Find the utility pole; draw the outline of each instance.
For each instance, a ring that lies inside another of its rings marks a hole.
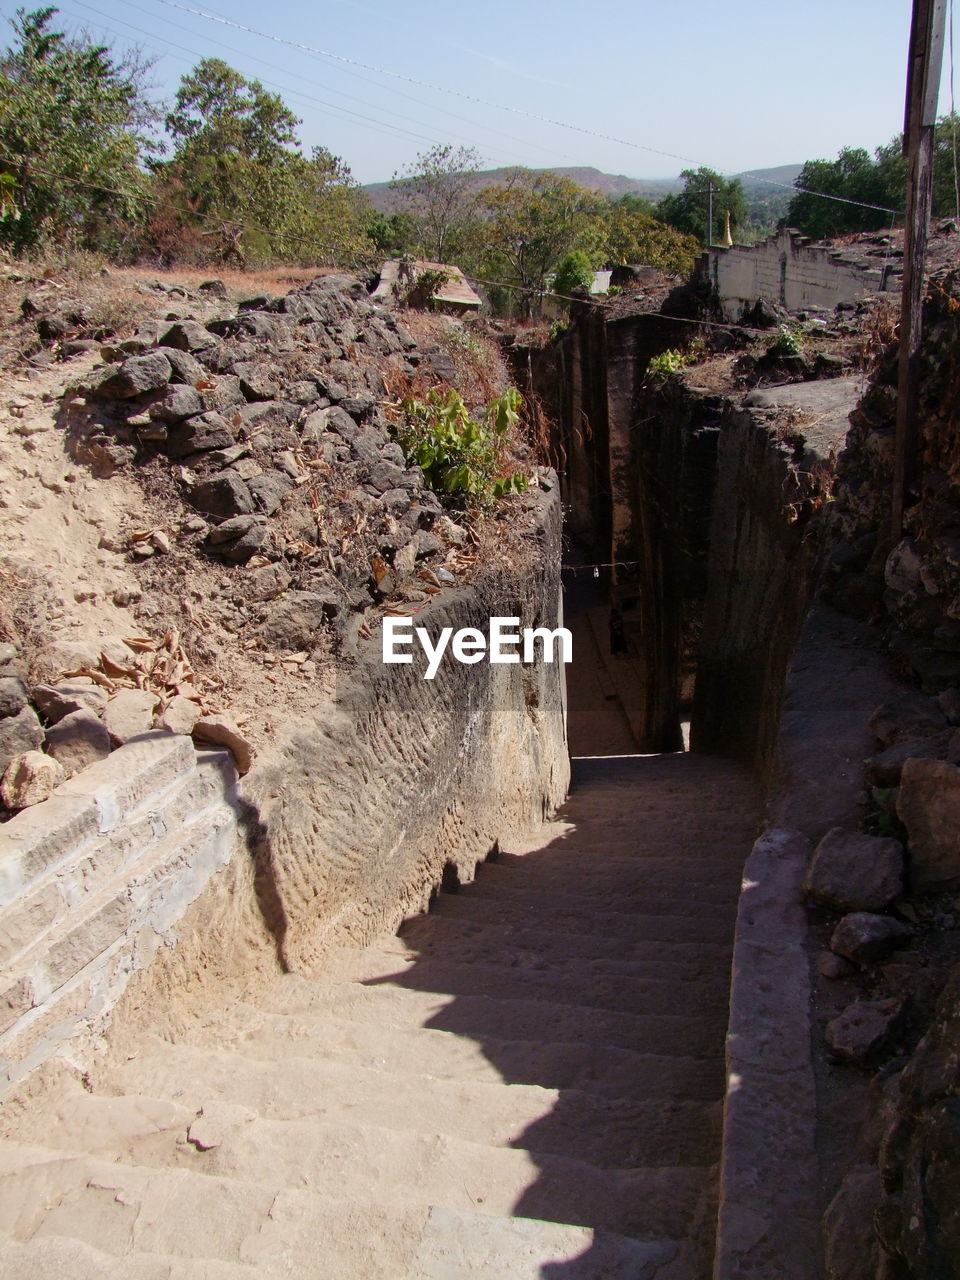
[[[921,337],[925,255],[931,214],[935,122],[940,80],[947,0],[913,0],[913,8],[907,78],[904,142],[908,176],[900,330],[895,453],[890,534],[894,546],[902,536],[905,498],[916,471],[918,442],[918,355]]]

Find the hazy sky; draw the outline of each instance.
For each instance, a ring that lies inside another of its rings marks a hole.
[[[729,172],[834,156],[843,145],[876,147],[901,129],[910,0],[718,0],[483,0],[466,6],[453,0],[231,0],[215,0],[215,7],[189,0],[60,0],[58,23],[70,32],[81,30],[119,50],[134,43],[155,60],[156,96],[170,100],[181,77],[203,56],[217,56],[278,92],[302,120],[301,137],[306,147],[321,143],[345,160],[361,183],[387,179],[435,142],[474,145],[488,167],[518,163],[536,167],[587,165],[636,177],[675,176],[689,161]],[[200,11],[258,30],[254,35],[198,16]],[[944,68],[941,110],[950,108],[949,58]],[[324,53],[307,53],[279,40],[307,45]],[[3,2],[0,12],[10,18],[18,5]]]

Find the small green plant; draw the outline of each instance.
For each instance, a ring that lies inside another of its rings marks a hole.
[[[555,341],[561,337],[567,330],[569,326],[567,321],[562,319],[557,319],[552,322],[549,331],[549,337],[551,341]]]
[[[791,328],[785,324],[780,324],[777,335],[767,348],[767,355],[777,357],[792,357],[802,354],[803,340],[802,330],[798,327]]]
[[[647,373],[649,377],[665,379],[679,372],[686,365],[686,359],[683,353],[676,349],[668,349],[658,355],[651,358],[648,364]]]
[[[512,387],[488,405],[481,420],[472,418],[460,394],[451,388],[445,392],[432,388],[423,399],[410,398],[402,402],[403,422],[394,429],[409,462],[421,467],[431,488],[447,496],[455,504],[469,503],[483,507],[510,493],[521,492],[527,487],[527,477],[521,473],[501,475],[505,458],[505,437],[518,421],[522,398],[518,390]]]

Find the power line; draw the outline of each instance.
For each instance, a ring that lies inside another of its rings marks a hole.
[[[710,168],[695,159],[543,115],[518,106],[504,104],[378,66],[258,29],[204,9],[195,8],[175,0],[156,0],[160,4],[306,53],[311,56],[324,58],[444,94],[529,118],[557,127],[699,167]],[[767,185],[887,213],[902,214],[901,210],[799,187],[753,174],[744,174]]]
[[[313,96],[300,89],[291,89],[286,85],[264,80],[270,87],[309,103],[314,103],[330,111],[355,115],[358,119],[369,122],[372,127],[394,132],[404,133],[421,141],[438,143],[442,140],[407,130],[386,121],[378,121],[361,113],[352,113],[346,108],[342,108]],[[84,0],[73,0],[80,8],[85,9],[112,23],[120,23],[138,36],[153,40],[159,39],[171,47],[186,53],[195,61],[204,55],[176,43],[165,36],[151,35],[131,23],[104,13]],[[248,58],[286,76],[294,75],[297,79],[306,80],[303,76],[253,55],[245,54],[221,41],[211,40],[215,44],[231,53]],[[524,140],[500,130],[479,123],[451,112],[447,112],[451,119],[457,119],[475,128],[498,134],[508,140],[529,146]],[[408,100],[431,110],[430,104],[400,90],[390,90]],[[425,122],[396,112],[397,117],[422,126]],[[127,3],[127,8],[143,14],[147,12],[138,6]],[[339,89],[343,96],[358,101],[366,101]],[[178,30],[193,34],[189,29],[180,24],[173,24]],[[368,77],[359,76],[367,83],[376,83]],[[168,56],[157,50],[153,50],[161,56]]]

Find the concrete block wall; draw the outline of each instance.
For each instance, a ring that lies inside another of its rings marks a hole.
[[[157,732],[135,739],[63,784],[49,800],[23,811],[0,828],[0,1093],[55,1053],[70,1053],[66,1043],[83,1031],[97,1032],[134,973],[148,966],[158,948],[174,940],[177,923],[214,873],[228,863],[237,842],[236,769],[229,751],[196,749],[191,738]]]
[[[899,288],[899,275],[884,274],[882,263],[873,268],[846,256],[843,250],[810,243],[797,230],[789,229],[755,246],[711,247],[707,256],[709,278],[717,292],[725,317],[736,321],[745,309],[761,297],[795,311],[811,308],[831,309],[841,302],[854,303],[867,293]]]

